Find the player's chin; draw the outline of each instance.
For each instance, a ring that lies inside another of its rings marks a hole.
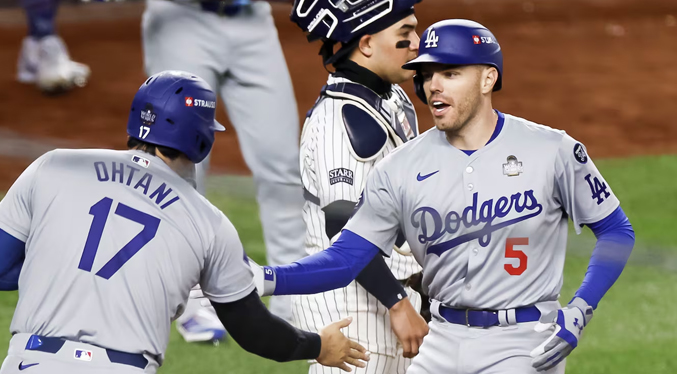
[[[402,69],[400,68],[395,74],[391,75],[394,78],[388,83],[397,84],[401,84],[410,80],[413,79],[414,75],[415,75],[415,71]]]
[[[401,76],[402,74],[403,79],[402,80],[403,82],[406,81],[413,79],[413,78],[416,73],[415,71],[411,70],[400,69],[402,70]]]
[[[455,118],[454,117],[448,114],[444,116],[434,116],[433,114],[433,122],[436,128],[441,131],[449,131],[454,130],[455,126]]]

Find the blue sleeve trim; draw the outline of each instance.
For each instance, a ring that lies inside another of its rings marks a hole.
[[[23,260],[25,255],[25,243],[9,234],[0,228],[0,258],[4,259],[0,263],[0,290],[5,291],[14,290],[18,289],[18,280],[20,271],[23,264]]]
[[[307,257],[291,264],[273,267],[276,279],[276,288],[273,295],[314,294],[347,286],[371,261],[381,251],[375,245],[351,231],[343,230],[338,240],[331,246],[323,251]]]
[[[573,297],[580,297],[595,309],[602,298],[620,276],[631,254],[635,241],[634,231],[627,217],[620,206],[615,211],[601,221],[588,225],[597,238],[597,243],[593,251],[585,277],[581,286]]]

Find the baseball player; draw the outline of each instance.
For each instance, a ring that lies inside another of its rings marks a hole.
[[[252,173],[257,189],[257,197],[269,264],[288,264],[306,255],[303,249],[304,224],[302,219],[303,197],[298,166],[299,122],[296,103],[290,77],[278,38],[269,2],[240,0],[194,2],[182,1],[148,0],[142,23],[143,47],[145,68],[148,75],[171,69],[190,71],[205,79],[223,100],[230,120],[236,130],[245,161]],[[201,313],[197,303],[191,303],[187,312],[176,326],[187,341],[210,340],[223,335],[224,331],[213,326],[217,316]],[[270,308],[273,313],[287,320],[291,321],[291,306],[290,297],[271,298]],[[197,168],[197,189],[204,194],[205,175],[210,161],[208,156]]]
[[[228,219],[195,190],[195,166],[210,152],[216,132],[225,129],[214,120],[216,96],[205,81],[189,73],[169,71],[152,76],[141,86],[132,103],[127,129],[129,150],[55,150],[40,157],[19,177],[0,204],[0,278],[3,289],[20,289],[19,298],[11,325],[12,339],[0,373],[154,373],[161,364],[169,338],[170,323],[183,312],[191,287],[198,282],[233,338],[248,351],[278,361],[316,359],[326,365],[348,369],[347,364],[363,366],[359,359],[367,359],[364,348],[344,337],[338,329],[349,326],[350,319],[346,318],[329,326],[318,334],[300,331],[269,312],[256,293],[252,273],[236,231]],[[186,98],[192,98],[193,106],[186,105]]]
[[[91,72],[88,66],[71,60],[66,45],[56,32],[55,21],[59,0],[21,0],[21,4],[27,16],[28,34],[23,40],[17,67],[17,80],[22,83],[35,84],[43,93],[50,94],[63,92],[76,87],[82,87],[86,84]]]
[[[419,40],[415,30],[417,23],[413,7],[417,0],[382,0],[375,6],[372,1],[362,0],[350,3],[297,0],[292,11],[292,19],[305,31],[309,31],[312,39],[322,39],[323,65],[333,65],[335,72],[331,74],[318,100],[307,116],[302,133],[300,167],[306,202],[303,211],[306,230],[305,250],[310,256],[327,248],[349,219],[370,172],[377,163],[393,150],[418,135],[417,119],[412,103],[398,84],[412,78],[413,72],[402,69],[402,65],[416,57]],[[379,300],[384,292],[378,289],[382,283],[379,271],[391,272],[403,284],[421,269],[415,259],[396,252],[384,262],[381,256],[347,287],[313,295],[297,295],[292,298],[293,323],[300,328],[314,332],[327,321],[350,315],[355,321],[346,334],[367,348],[371,353],[372,360],[357,373],[404,373],[411,360],[403,355],[411,356],[413,347],[400,344],[391,326],[391,316],[388,310],[399,311],[403,304],[412,303],[417,313],[420,308],[421,296],[409,287],[397,294],[410,295],[402,300],[396,298]],[[332,373],[332,369],[312,362],[308,373]],[[313,25],[319,17],[334,18],[334,23]],[[353,15],[367,13],[353,23],[344,22]],[[422,335],[427,333],[425,322],[420,320]],[[341,47],[333,54],[335,43],[341,43]],[[390,6],[385,12],[377,7]],[[395,245],[407,246],[403,240]],[[401,289],[400,282],[394,286]]]
[[[346,284],[378,253],[391,254],[399,230],[403,229],[413,255],[423,267],[423,283],[432,298],[430,331],[407,373],[564,373],[565,359],[576,346],[597,305],[622,272],[634,245],[634,232],[613,191],[596,168],[583,145],[563,132],[494,110],[491,93],[502,88],[503,56],[496,37],[480,24],[466,20],[448,20],[434,24],[422,34],[418,58],[404,66],[417,71],[415,83],[419,97],[428,104],[436,127],[397,149],[372,169],[355,213],[336,242],[326,250],[291,265],[265,269],[257,278],[266,294],[309,293]],[[562,282],[569,217],[578,233],[585,224],[598,237],[583,284],[564,308],[558,302]],[[323,269],[322,278],[312,276]]]

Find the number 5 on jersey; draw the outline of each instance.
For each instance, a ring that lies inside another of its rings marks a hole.
[[[505,258],[513,258],[519,260],[519,266],[514,266],[511,264],[505,264],[504,268],[509,274],[514,276],[518,276],[522,274],[526,271],[527,267],[528,258],[526,254],[522,251],[514,249],[515,246],[524,246],[529,244],[529,238],[525,237],[521,238],[508,238],[506,242]]]

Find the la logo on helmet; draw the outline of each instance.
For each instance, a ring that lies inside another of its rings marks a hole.
[[[438,46],[437,44],[440,38],[436,36],[436,32],[433,28],[428,34],[425,42],[426,44],[426,48],[437,48]]]

